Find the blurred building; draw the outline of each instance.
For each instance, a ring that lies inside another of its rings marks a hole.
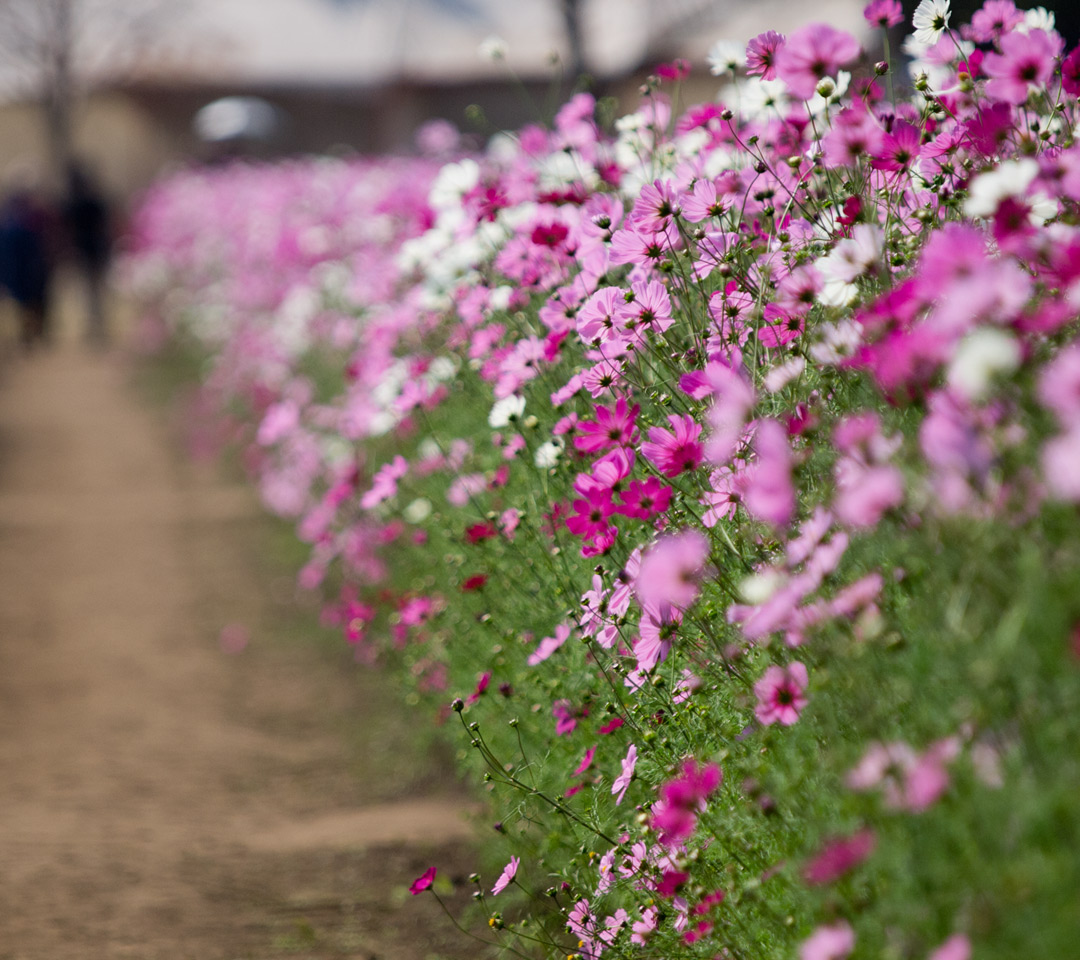
[[[127,194],[148,182],[164,166],[214,151],[195,135],[192,119],[204,105],[223,97],[259,98],[272,106],[281,120],[272,136],[242,146],[262,154],[408,149],[417,126],[429,118],[446,118],[468,131],[471,105],[479,105],[485,120],[472,128],[481,135],[541,118],[569,87],[566,65],[574,60],[564,6],[577,7],[582,65],[598,92],[620,96],[629,109],[641,80],[656,63],[685,56],[697,69],[689,100],[713,99],[718,85],[705,66],[705,53],[718,38],[743,41],[767,28],[789,31],[814,19],[861,32],[861,0],[818,0],[812,5],[793,0],[391,0],[190,0],[153,45],[86,72],[90,94],[81,102],[75,136],[76,150],[92,160],[113,192]],[[45,143],[31,104],[10,93],[0,109],[0,171],[15,161],[38,163]]]

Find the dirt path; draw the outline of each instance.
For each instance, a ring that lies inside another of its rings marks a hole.
[[[410,753],[400,709],[381,678],[365,677],[340,653],[288,635],[294,623],[313,623],[312,612],[295,610],[290,581],[262,557],[272,534],[250,492],[178,461],[158,414],[142,409],[118,357],[63,345],[48,353],[12,360],[0,374],[0,960],[149,960],[302,957],[412,958],[471,955],[429,899],[404,896],[404,886],[430,864],[468,864],[460,798],[445,793],[446,770]],[[219,641],[221,627],[241,623],[252,638],[241,652],[226,653]]]

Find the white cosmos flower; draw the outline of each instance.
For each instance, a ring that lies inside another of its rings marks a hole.
[[[506,58],[508,50],[506,41],[502,37],[495,35],[490,35],[480,42],[478,49],[478,53],[481,58],[487,60],[494,62],[503,60]]]
[[[861,342],[861,335],[859,326],[853,319],[847,318],[834,323],[824,323],[818,329],[820,339],[810,347],[810,354],[815,361],[823,365],[834,365],[854,355]]]
[[[513,420],[520,418],[525,408],[525,398],[517,395],[510,396],[497,400],[490,411],[488,419],[489,426],[496,430],[505,427]]]
[[[947,376],[948,384],[969,400],[979,400],[985,396],[995,376],[999,374],[1011,374],[1019,367],[1021,359],[1021,348],[1015,337],[1007,331],[994,327],[981,327],[968,334],[960,343],[949,367]]]
[[[556,465],[562,454],[564,447],[561,437],[557,437],[545,442],[538,447],[534,455],[534,464],[541,469],[548,469]]]
[[[1018,32],[1027,33],[1035,29],[1041,29],[1048,33],[1056,28],[1055,14],[1044,7],[1040,6],[1024,11],[1024,21],[1016,28]]]
[[[746,65],[745,45],[729,39],[722,39],[715,42],[708,52],[706,58],[712,74],[718,76],[731,72],[735,72]]]
[[[1038,163],[1029,157],[1018,160],[1002,161],[997,167],[974,178],[969,187],[969,194],[964,204],[964,213],[970,217],[988,217],[994,214],[1003,200],[1010,197],[1022,197],[1039,172]]]
[[[403,511],[403,516],[409,523],[418,524],[429,517],[432,512],[432,503],[426,498],[421,497],[414,500],[405,507]]]
[[[938,41],[948,26],[951,13],[949,0],[922,0],[913,15],[914,38],[928,45],[932,45]]]
[[[756,77],[750,77],[740,83],[738,91],[738,110],[744,120],[754,120],[769,116],[786,115],[790,103],[786,94],[787,86],[783,80],[762,80]]]

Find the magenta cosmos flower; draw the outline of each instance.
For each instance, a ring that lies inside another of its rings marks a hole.
[[[433,866],[427,870],[410,885],[409,892],[414,896],[432,887],[437,872],[437,868]]]
[[[673,415],[668,417],[672,430],[655,426],[649,429],[649,441],[642,443],[641,450],[644,456],[663,474],[668,477],[674,477],[685,471],[695,469],[703,458],[703,447],[699,440],[702,427],[688,415]]]
[[[808,685],[808,671],[803,663],[796,661],[786,667],[770,666],[759,681],[755,684],[754,691],[759,701],[754,712],[759,722],[765,725],[777,723],[787,726],[794,724],[808,701],[805,692]]]
[[[778,50],[776,56],[776,71],[780,79],[784,80],[795,97],[805,100],[814,96],[817,85],[824,77],[835,77],[839,70],[853,62],[860,56],[861,50],[859,43],[852,35],[822,23],[813,23],[794,33]]]

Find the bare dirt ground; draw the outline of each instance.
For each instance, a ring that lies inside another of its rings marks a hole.
[[[240,960],[244,958],[415,958],[476,955],[474,946],[454,932],[430,896],[408,897],[406,885],[432,863],[450,875],[471,869],[463,804],[442,757],[416,747],[406,715],[385,680],[351,664],[347,650],[310,639],[316,614],[297,607],[289,572],[266,556],[275,535],[249,490],[179,456],[159,412],[142,406],[118,351],[94,353],[73,342],[24,358],[10,350],[0,369],[0,960]],[[227,623],[241,623],[252,639],[240,653],[223,651],[219,633]]]

